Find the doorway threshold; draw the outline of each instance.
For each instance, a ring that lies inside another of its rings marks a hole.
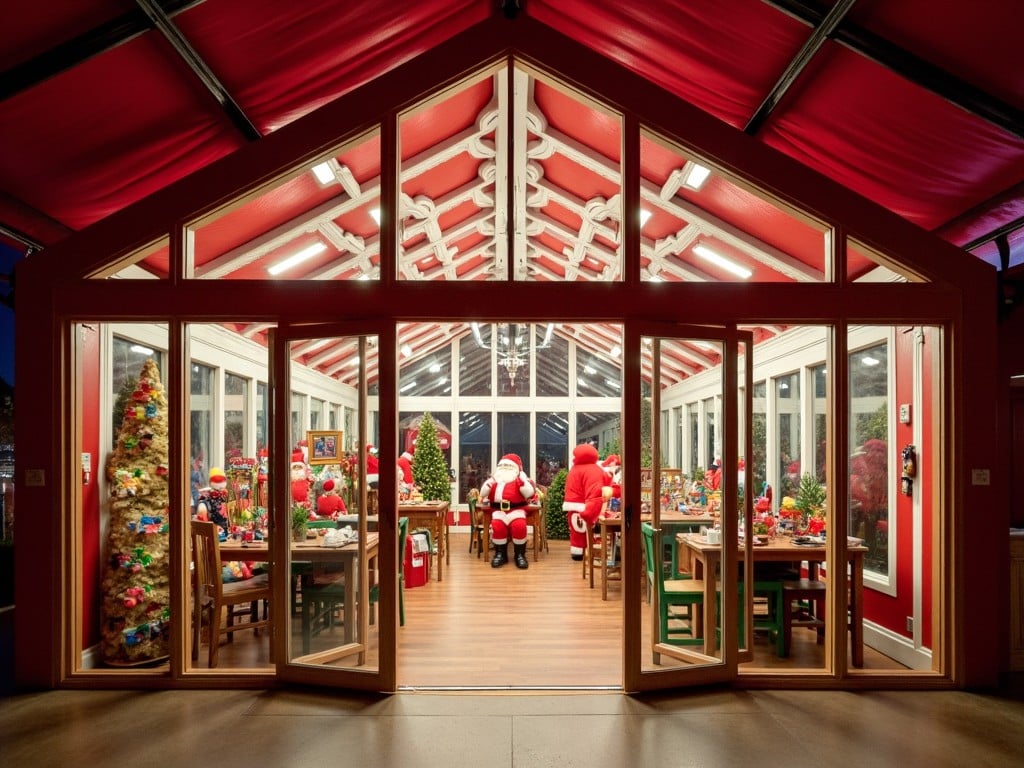
[[[586,693],[624,693],[622,686],[612,685],[509,685],[505,686],[497,685],[399,685],[396,690],[400,693],[466,693],[470,694],[487,693],[510,693],[514,694],[547,693],[563,693],[567,694]]]

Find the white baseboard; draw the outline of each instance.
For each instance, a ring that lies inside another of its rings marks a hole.
[[[932,655],[930,650],[925,648],[915,648],[911,640],[869,621],[864,621],[863,628],[865,645],[878,651],[911,669],[919,671],[927,671],[932,669]]]

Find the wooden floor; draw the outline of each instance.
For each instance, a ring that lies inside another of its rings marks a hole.
[[[399,631],[398,681],[400,688],[464,687],[468,688],[621,687],[622,610],[621,585],[612,586],[607,602],[581,578],[581,563],[571,560],[566,541],[550,541],[550,551],[535,561],[531,552],[529,569],[519,571],[511,563],[499,569],[492,569],[487,558],[468,553],[469,534],[451,533],[451,561],[444,569],[444,582],[437,583],[435,572],[425,585],[405,590],[406,624]],[[795,630],[792,650],[788,658],[779,659],[767,637],[755,636],[754,660],[741,666],[744,671],[759,669],[823,669],[824,647],[816,644],[813,631]],[[220,668],[269,666],[269,651],[265,633],[259,640],[246,631],[220,650]],[[865,648],[866,669],[899,669],[901,665],[869,648]],[[642,618],[643,647],[649,647],[649,616],[645,605]],[[372,631],[367,666],[376,667],[376,641]],[[654,668],[649,652],[641,659],[645,669]],[[320,636],[316,643],[333,644],[333,637]],[[678,664],[663,655],[662,664]],[[341,665],[355,663],[348,658]]]

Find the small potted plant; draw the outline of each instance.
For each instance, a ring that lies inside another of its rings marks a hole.
[[[291,510],[291,533],[293,541],[301,541],[305,539],[309,516],[309,512],[307,508],[300,504],[294,504]]]

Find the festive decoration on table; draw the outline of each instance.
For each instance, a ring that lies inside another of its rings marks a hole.
[[[412,471],[414,484],[419,488],[424,500],[451,502],[451,482],[447,463],[441,450],[437,437],[436,424],[429,412],[425,412],[419,427],[414,456],[412,460]]]
[[[226,534],[231,530],[231,522],[228,517],[228,511],[227,506],[229,495],[227,488],[227,478],[223,470],[218,467],[212,467],[209,474],[209,486],[200,489],[196,509],[196,519],[212,521]]]
[[[101,631],[101,651],[104,661],[111,665],[130,665],[150,663],[168,656],[169,620],[168,477],[167,404],[157,367],[151,359],[143,364],[137,384],[126,401],[116,447],[107,462],[107,476],[110,486],[109,554],[102,582],[103,597]]]

